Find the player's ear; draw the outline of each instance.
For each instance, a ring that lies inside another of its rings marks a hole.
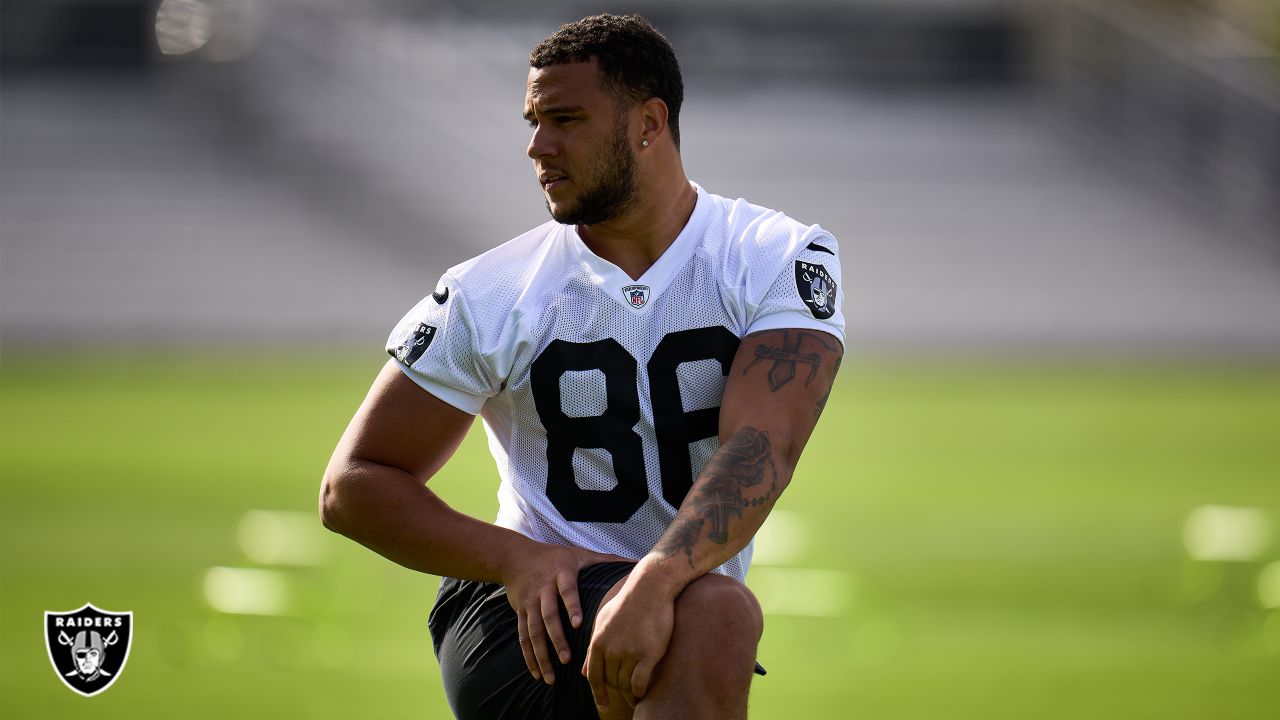
[[[651,143],[659,136],[668,131],[668,108],[665,102],[659,98],[653,97],[641,103],[642,136]]]

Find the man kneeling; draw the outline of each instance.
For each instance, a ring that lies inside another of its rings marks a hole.
[[[553,220],[454,268],[395,326],[386,349],[392,355],[342,438],[325,473],[320,501],[323,524],[412,569],[445,576],[429,625],[451,707],[459,718],[744,718],[763,615],[745,584],[752,538],[786,486],[828,394],[844,349],[837,243],[828,232],[763,207],[714,195],[687,180],[681,163],[679,117],[684,87],[674,51],[663,36],[639,16],[598,15],[565,25],[537,46],[531,56],[523,115],[533,130],[527,151]],[[500,475],[498,516],[493,524],[455,512],[425,485],[453,454],[477,414],[481,416]]]

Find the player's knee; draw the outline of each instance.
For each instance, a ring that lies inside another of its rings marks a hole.
[[[763,631],[763,615],[759,604],[753,593],[742,582],[717,574],[708,574],[689,585],[681,595],[677,608],[677,618],[685,620],[708,632],[722,650],[739,649],[754,661],[755,651]]]

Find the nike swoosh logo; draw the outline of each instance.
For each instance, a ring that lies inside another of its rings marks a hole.
[[[449,296],[449,288],[447,287],[441,292],[432,292],[432,298],[439,304],[444,304],[447,300]]]

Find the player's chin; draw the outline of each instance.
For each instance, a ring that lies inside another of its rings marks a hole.
[[[558,202],[552,200],[548,197],[546,200],[546,206],[548,211],[554,220],[562,224],[576,224],[573,219],[576,214],[576,207],[562,201]]]

